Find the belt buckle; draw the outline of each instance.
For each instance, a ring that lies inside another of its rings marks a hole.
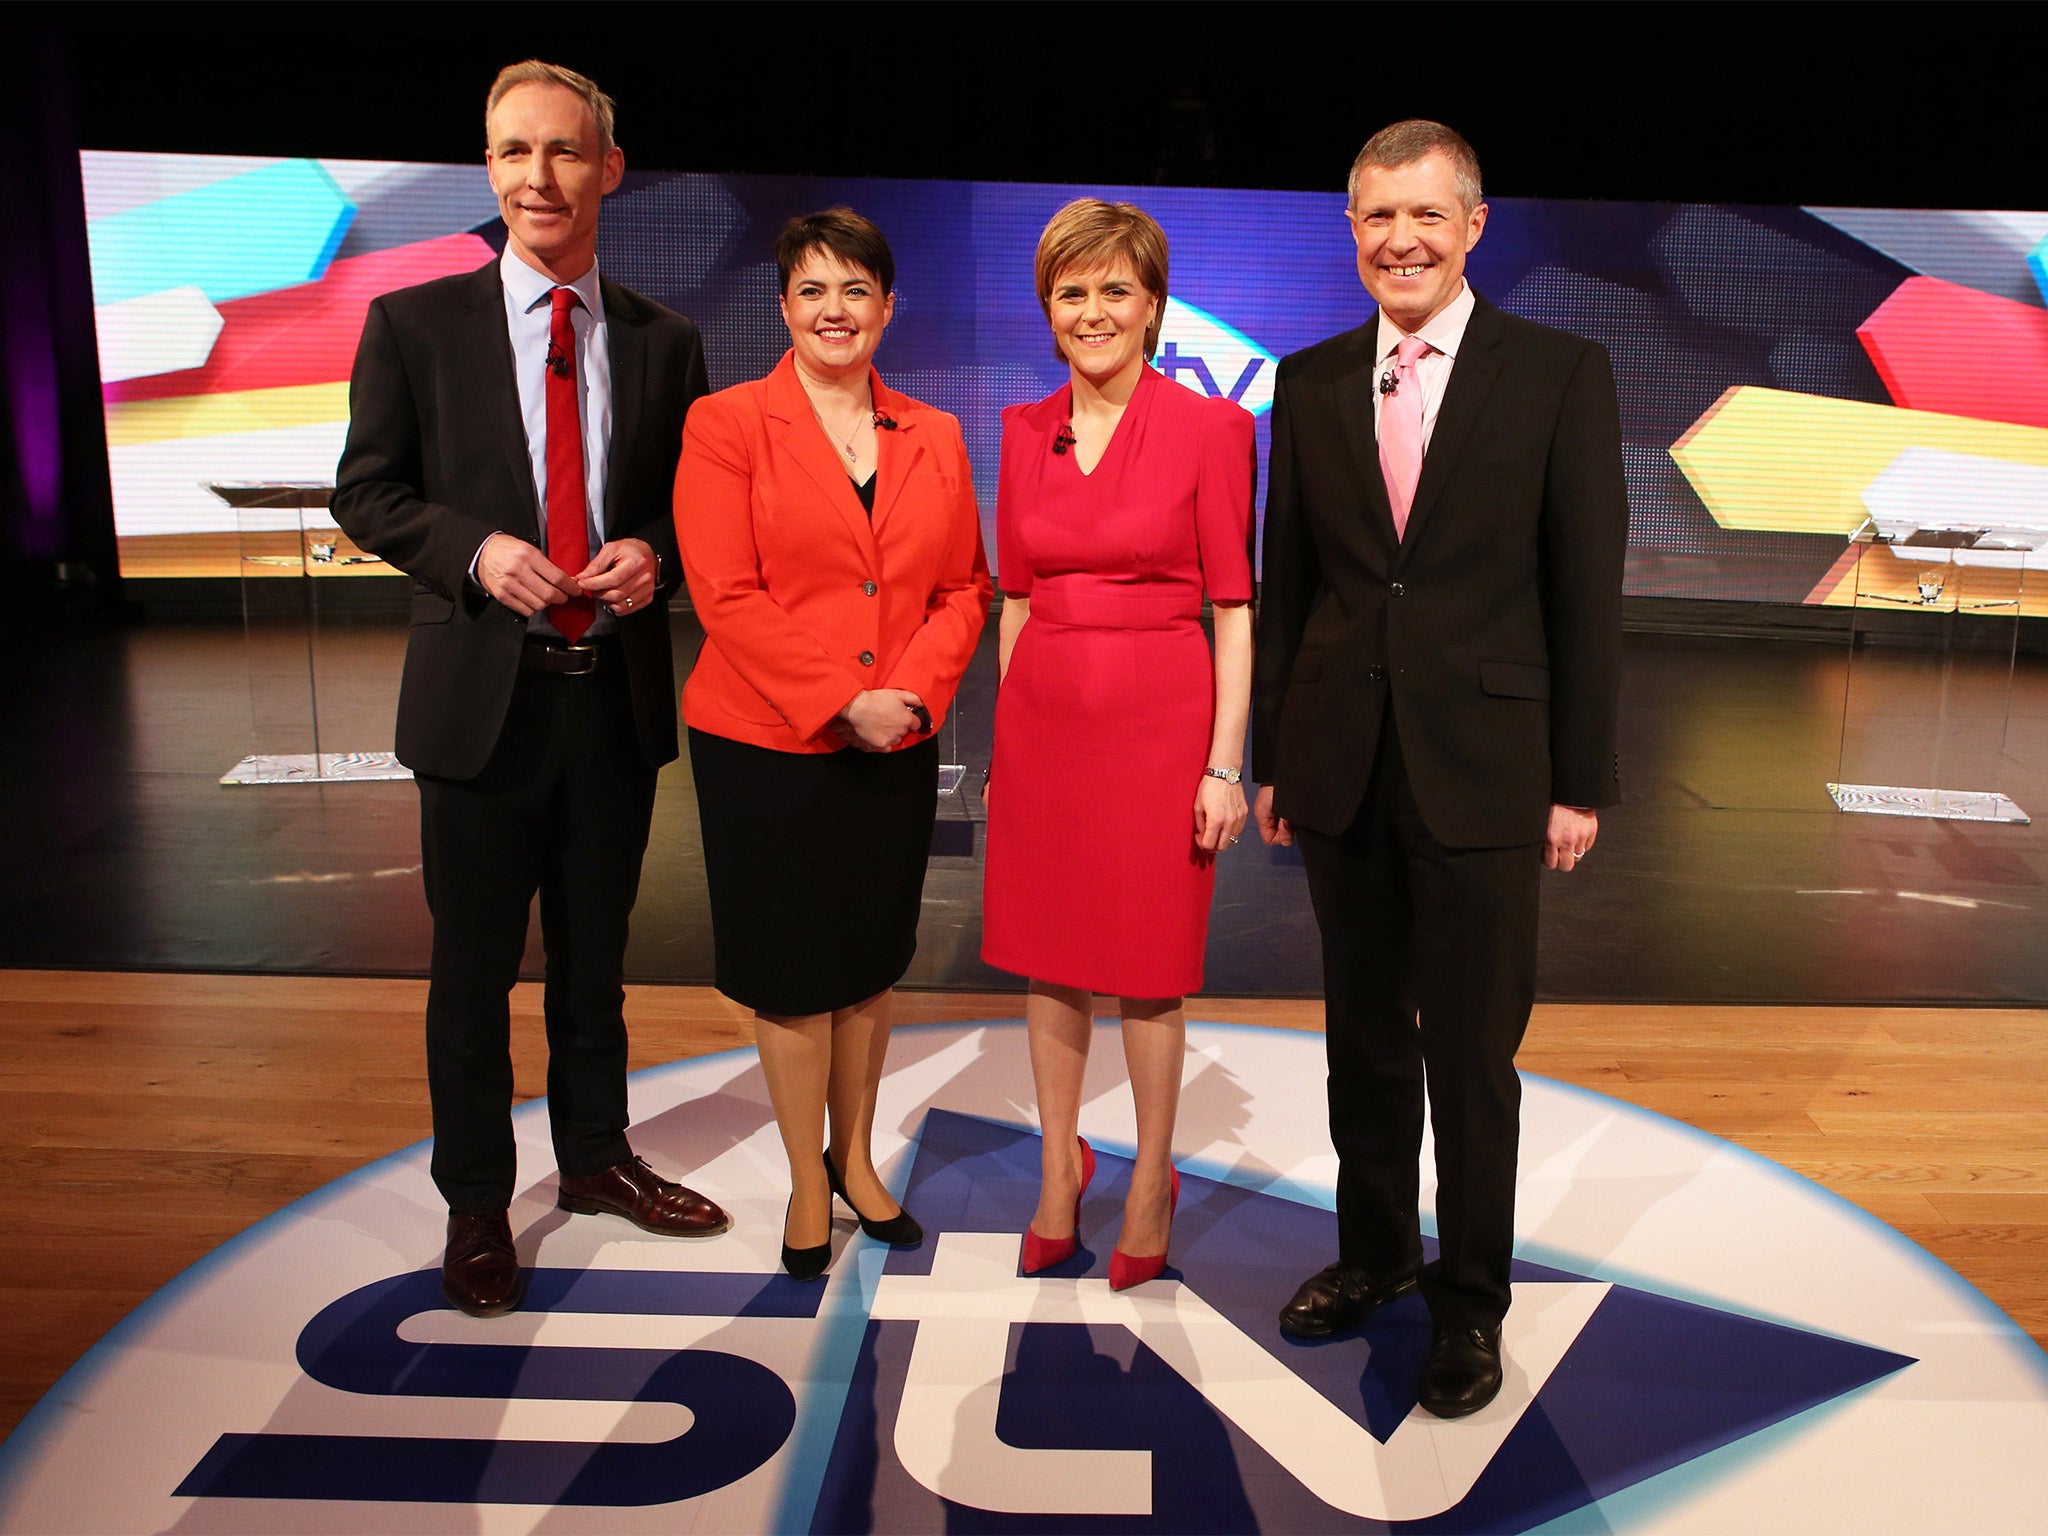
[[[560,653],[568,664],[563,667],[563,675],[576,676],[588,675],[596,669],[599,653],[597,647],[578,642],[566,644],[560,649]]]

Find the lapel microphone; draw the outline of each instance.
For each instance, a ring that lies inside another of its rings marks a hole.
[[[1062,423],[1052,442],[1052,453],[1056,456],[1063,456],[1076,444],[1077,439],[1071,428],[1070,423]]]
[[[1383,373],[1378,382],[1378,391],[1383,397],[1395,395],[1398,391],[1399,383],[1397,372],[1390,366],[1387,371]]]
[[[873,425],[880,430],[897,431],[898,423],[884,412],[878,409],[873,413]]]
[[[551,339],[546,358],[546,369],[558,378],[567,379],[570,375],[570,359],[559,350]]]

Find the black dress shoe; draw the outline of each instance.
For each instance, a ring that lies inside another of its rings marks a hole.
[[[825,1168],[832,1193],[853,1211],[863,1232],[872,1239],[893,1246],[917,1247],[925,1237],[922,1227],[907,1211],[900,1208],[897,1216],[884,1220],[874,1220],[859,1211],[847,1193],[840,1175],[827,1150],[823,1155]]]
[[[1498,1328],[1467,1327],[1437,1327],[1424,1369],[1419,1405],[1439,1418],[1451,1419],[1470,1415],[1493,1401],[1501,1389],[1503,1378]]]
[[[515,1311],[526,1290],[527,1274],[519,1265],[505,1209],[449,1212],[442,1273],[443,1296],[462,1312],[475,1317],[495,1317]]]
[[[781,1247],[781,1262],[785,1271],[793,1280],[804,1282],[819,1278],[828,1267],[831,1256],[831,1242],[828,1229],[828,1237],[825,1243],[811,1247],[795,1248],[784,1241]],[[789,1205],[786,1204],[784,1232],[786,1240]]]
[[[1418,1283],[1415,1272],[1409,1271],[1378,1281],[1361,1268],[1340,1262],[1329,1265],[1302,1283],[1278,1316],[1281,1329],[1299,1338],[1323,1338],[1355,1328],[1380,1307],[1416,1290]]]

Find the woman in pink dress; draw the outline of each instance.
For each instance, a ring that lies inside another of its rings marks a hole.
[[[1109,1279],[1120,1290],[1163,1269],[1179,1183],[1170,1156],[1185,1050],[1182,997],[1199,989],[1216,853],[1237,840],[1247,812],[1238,778],[1248,710],[1252,649],[1250,541],[1255,423],[1241,406],[1186,389],[1149,368],[1167,298],[1167,244],[1158,223],[1136,207],[1083,198],[1060,210],[1040,236],[1035,283],[1071,381],[1051,397],[1004,411],[998,502],[1001,672],[990,783],[983,958],[1031,979],[1025,1014],[1043,1137],[1042,1193],[1022,1247],[1025,1272],[1051,1267],[1077,1251],[1080,1205],[1095,1159],[1076,1129],[1096,994],[1119,997],[1125,1055],[1136,1107],[1137,1151]],[[1205,590],[1214,608],[1214,657],[1200,623]]]

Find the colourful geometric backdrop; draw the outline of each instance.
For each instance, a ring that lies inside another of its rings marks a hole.
[[[2025,530],[2048,524],[2048,214],[1559,202],[1500,197],[1470,269],[1475,286],[1505,309],[1600,340],[1617,364],[1631,500],[1631,593],[1809,603],[1845,602],[1855,579],[1853,534],[1871,518],[1889,532],[1931,525],[1940,544],[2027,543]],[[481,166],[86,153],[83,158],[118,533],[129,572],[232,573],[237,519],[207,482],[329,480],[346,430],[346,380],[365,309],[375,294],[490,261],[504,238]],[[785,347],[770,247],[787,215],[845,201],[878,219],[898,255],[898,316],[878,361],[893,383],[962,417],[986,517],[992,516],[999,410],[1059,384],[1030,280],[1034,237],[1051,210],[1083,190],[1132,198],[1159,216],[1172,242],[1172,292],[1158,366],[1189,388],[1237,397],[1265,421],[1277,358],[1367,317],[1337,194],[632,173],[605,209],[599,256],[604,271],[702,323],[715,387],[764,373]],[[2016,590],[2043,558],[2017,547],[1901,550],[1899,581],[1931,561]],[[2048,611],[2048,582],[2036,578],[2027,611]]]

